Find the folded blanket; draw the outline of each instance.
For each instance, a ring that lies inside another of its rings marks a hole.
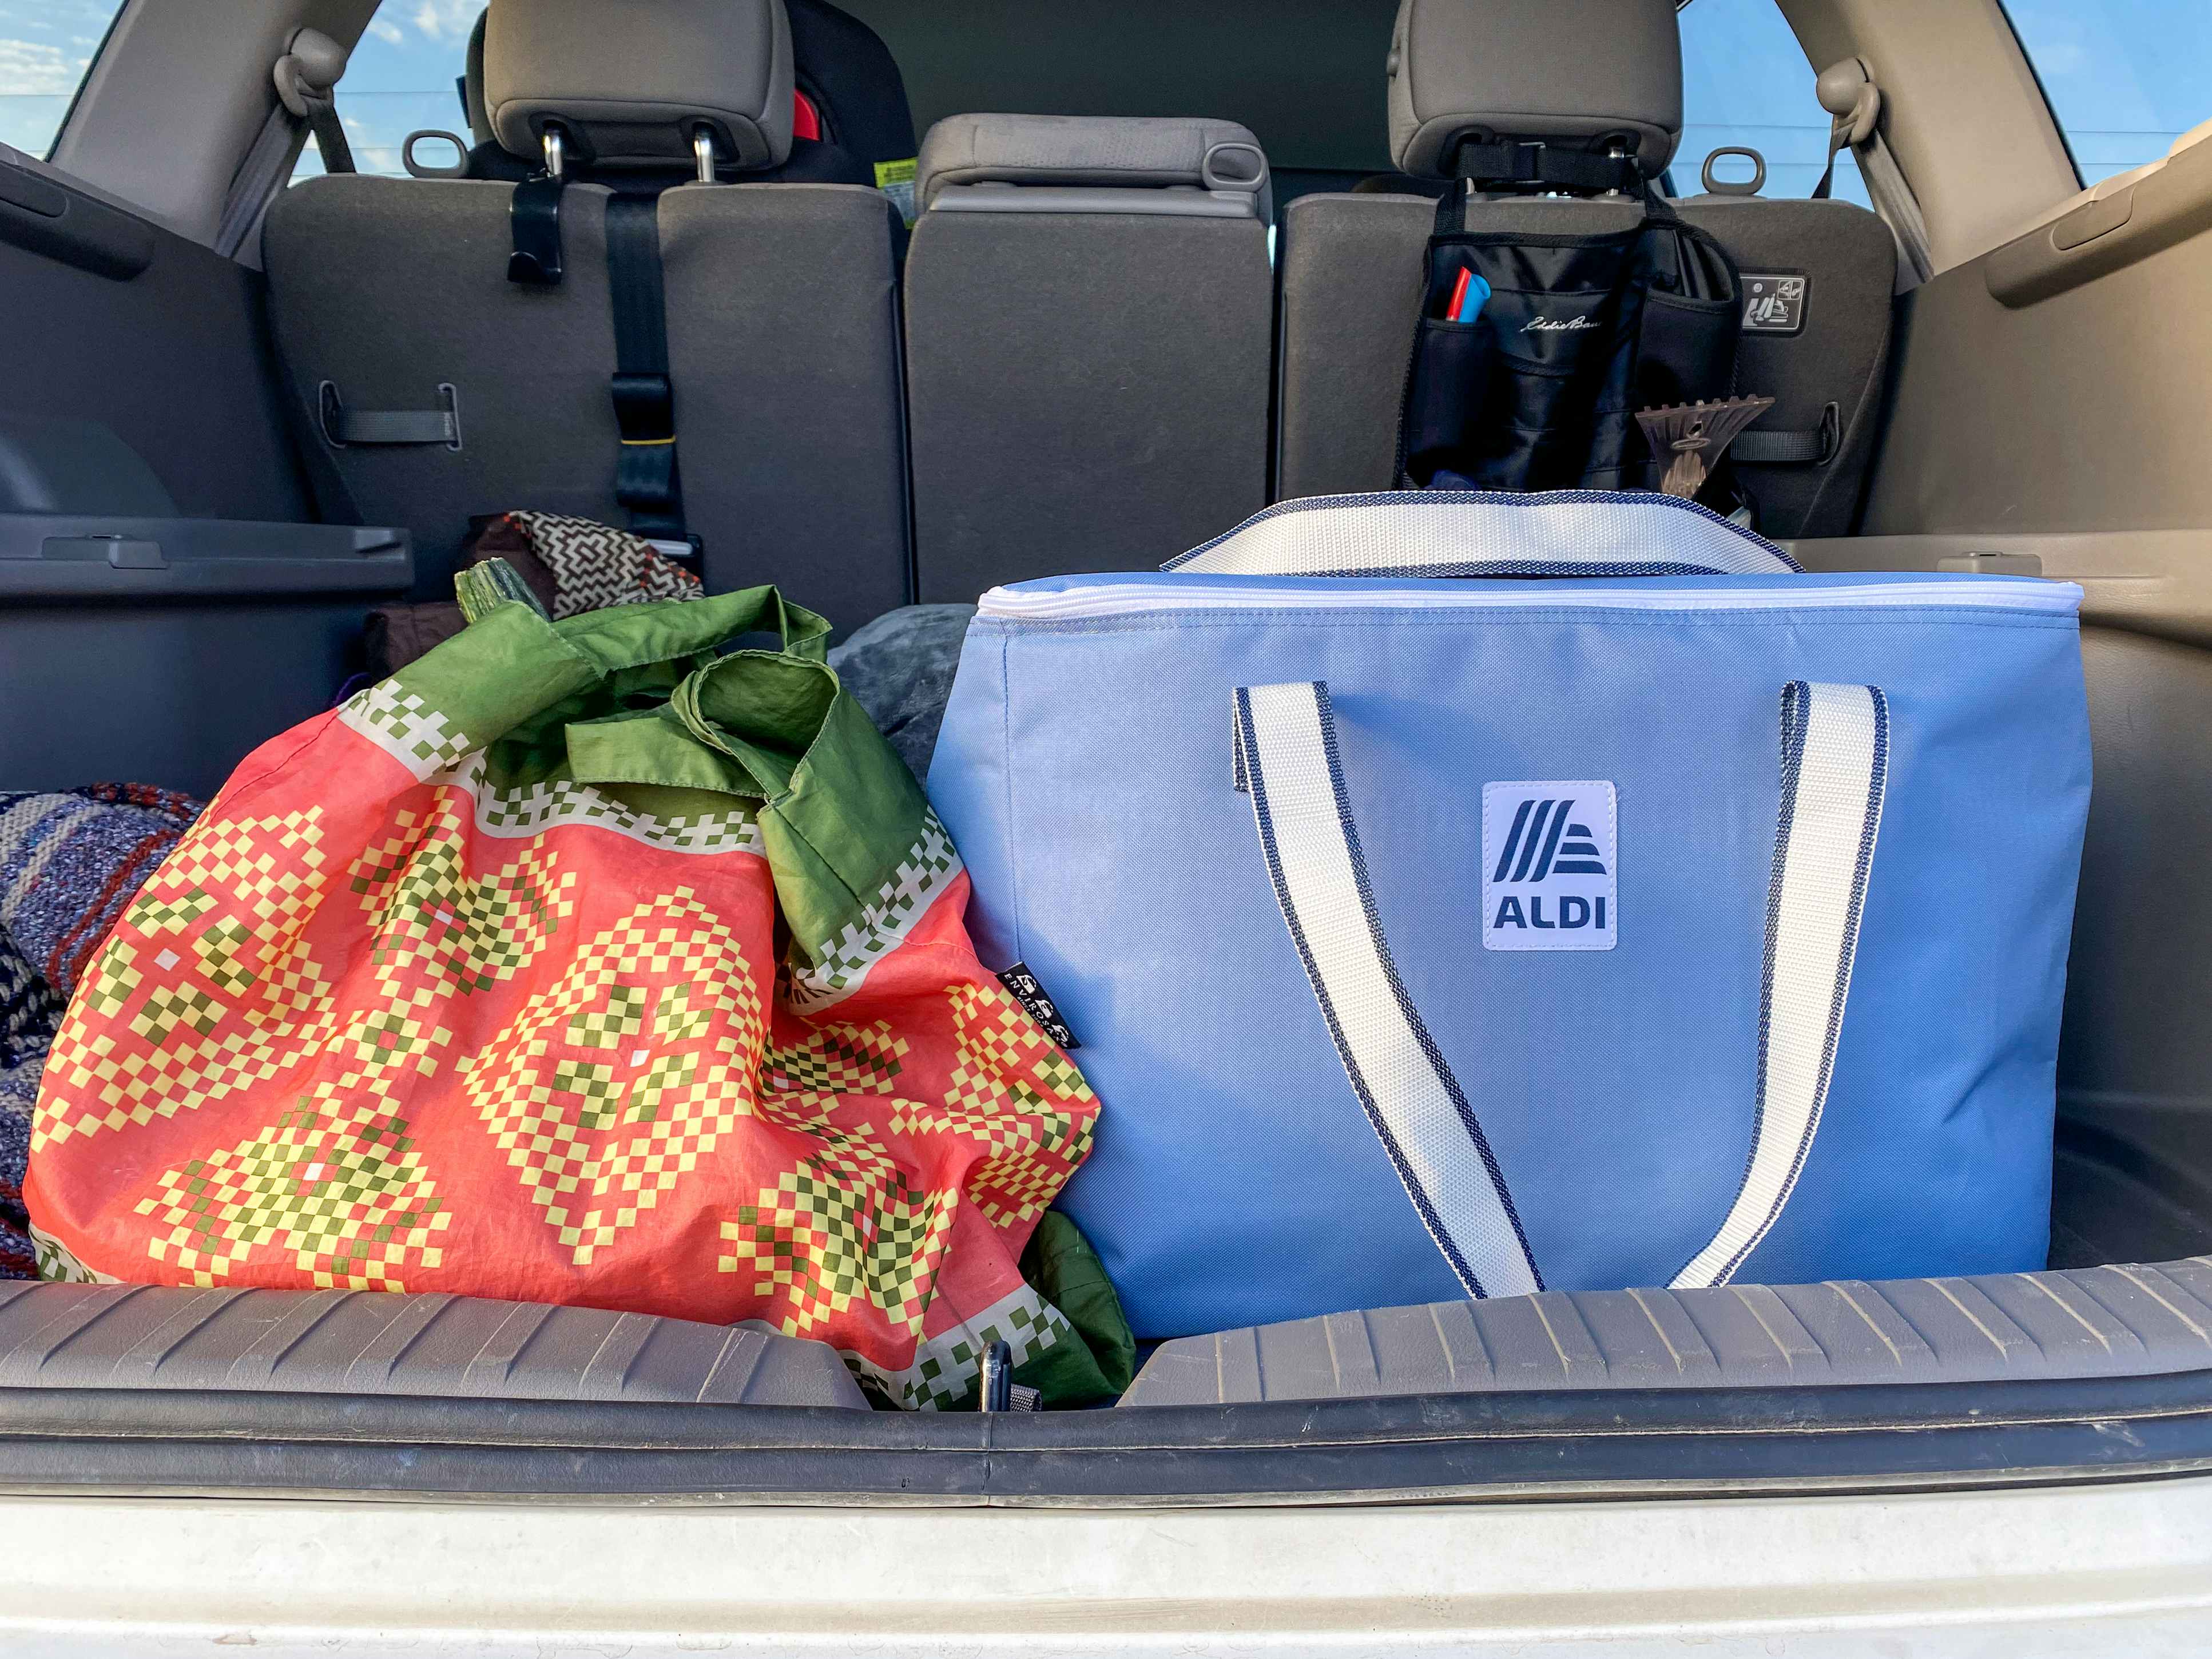
[[[927,778],[968,625],[976,612],[970,605],[932,605],[904,607],[868,622],[829,654],[830,665],[919,780]]]
[[[0,1278],[35,1278],[34,1258],[21,1199],[31,1125],[46,1055],[69,993],[118,915],[202,810],[202,804],[183,795],[142,785],[103,784],[67,793],[0,793]]]
[[[704,598],[700,579],[647,540],[628,531],[587,520],[544,513],[520,511],[474,518],[460,552],[463,569],[494,558],[504,560],[523,578],[549,616],[561,619],[614,605]],[[368,676],[339,697],[390,675],[460,632],[464,625],[460,607],[452,600],[390,603],[371,610],[365,622],[364,647]]]

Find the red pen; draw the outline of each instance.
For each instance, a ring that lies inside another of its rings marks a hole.
[[[1462,266],[1444,314],[1446,320],[1458,320],[1460,310],[1468,293],[1472,270],[1470,266]]]

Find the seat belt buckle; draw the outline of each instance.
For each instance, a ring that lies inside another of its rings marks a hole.
[[[675,436],[672,380],[666,374],[617,374],[611,378],[611,395],[623,443],[627,447],[673,443]]]

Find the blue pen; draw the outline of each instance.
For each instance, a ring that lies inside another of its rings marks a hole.
[[[1464,273],[1467,280],[1457,295],[1457,301],[1449,320],[1462,323],[1473,321],[1479,316],[1492,292],[1491,284],[1470,269]]]

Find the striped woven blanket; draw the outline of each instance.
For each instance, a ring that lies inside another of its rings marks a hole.
[[[31,1127],[45,1057],[64,1006],[81,972],[125,906],[197,817],[203,804],[177,793],[142,785],[102,784],[69,793],[0,794],[0,1279],[35,1277],[21,1195]]]

